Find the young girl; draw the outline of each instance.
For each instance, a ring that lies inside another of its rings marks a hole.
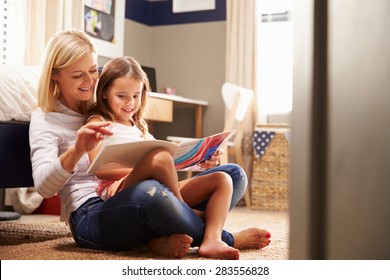
[[[156,149],[143,158],[132,170],[127,168],[112,170],[103,170],[96,173],[97,178],[105,180],[99,187],[99,193],[105,187],[107,199],[125,188],[129,188],[142,181],[149,179],[153,179],[167,186],[178,199],[186,203],[191,207],[209,198],[209,203],[205,210],[204,217],[206,224],[204,238],[197,253],[201,256],[222,259],[239,259],[239,250],[229,246],[221,240],[222,231],[229,209],[232,193],[232,183],[228,175],[223,172],[216,172],[179,182],[172,156],[163,149]],[[99,80],[96,93],[98,99],[90,111],[88,121],[111,121],[113,136],[118,135],[125,136],[137,140],[154,138],[148,131],[144,116],[149,88],[147,77],[138,62],[129,56],[110,60],[104,67]],[[191,181],[196,181],[198,187],[195,192],[185,186]],[[89,153],[90,161],[94,159],[97,149]]]
[[[143,117],[145,113],[147,100],[147,92],[149,92],[149,83],[146,75],[138,63],[132,58],[120,58],[113,60],[106,65],[100,77],[96,94],[97,98],[96,102],[89,111],[87,122],[97,122],[112,121],[111,130],[115,136],[127,137],[132,140],[137,141],[155,139],[148,131],[147,125]],[[97,171],[96,175],[101,181],[97,189],[98,194],[104,199],[111,197],[125,186],[130,186],[148,179],[154,179],[167,186],[178,199],[184,201],[179,190],[178,177],[171,154],[167,151],[163,149],[155,149],[142,159],[133,170],[128,168],[104,170]],[[91,163],[98,152],[97,148],[89,153]]]

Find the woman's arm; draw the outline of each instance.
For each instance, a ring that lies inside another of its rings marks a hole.
[[[88,156],[91,163],[92,163],[96,156],[98,152],[101,145],[101,143],[99,143],[95,148],[88,152]],[[100,123],[104,121],[103,117],[99,116],[94,116],[89,118],[88,117],[87,123]]]
[[[76,166],[78,162],[84,153],[94,148],[103,138],[105,134],[113,134],[104,127],[111,123],[89,124],[82,127],[76,132],[68,123],[73,124],[63,116],[58,117],[58,113],[47,113],[37,110],[32,113],[30,125],[30,145],[34,184],[40,194],[44,197],[51,197],[59,191],[74,174]],[[76,134],[76,140],[72,146],[68,139],[75,139]]]
[[[118,180],[129,174],[132,170],[131,168],[116,168],[114,169],[110,169],[97,171],[95,174],[98,179],[107,180],[111,181]],[[96,156],[98,152],[101,145],[101,142],[95,149],[91,150],[88,154],[90,162],[92,163]],[[103,118],[99,116],[95,116],[97,117],[92,117],[88,119],[88,123],[101,123]]]
[[[76,137],[75,144],[69,147],[69,149],[60,156],[60,160],[63,167],[67,172],[72,173],[76,165],[81,158],[86,152],[90,152],[96,149],[101,143],[105,135],[112,135],[112,132],[105,128],[110,125],[110,122],[102,122],[98,123],[93,121],[92,123],[88,123],[80,128],[77,132]]]
[[[65,171],[62,166],[58,156],[60,152],[59,147],[61,139],[57,132],[56,125],[47,115],[40,110],[37,110],[32,112],[30,124],[29,137],[31,159],[33,175],[34,185],[39,193],[46,198],[50,197],[56,194],[69,179],[72,175]]]

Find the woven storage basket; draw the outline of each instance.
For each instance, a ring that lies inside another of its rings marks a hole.
[[[254,137],[253,173],[252,180],[252,209],[276,211],[284,211],[288,209],[288,196],[289,174],[289,155],[290,145],[288,139],[290,131],[288,125],[268,124],[270,125],[258,125],[255,130]],[[269,143],[261,157],[258,156],[258,150],[255,145],[260,146],[259,141],[255,141],[255,137],[262,137],[264,141],[260,144]]]

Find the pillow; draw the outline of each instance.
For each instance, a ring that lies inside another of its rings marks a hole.
[[[37,105],[37,87],[40,74],[41,71],[39,67],[35,66],[0,65],[0,121],[18,120],[19,121],[29,121],[31,116],[31,112]]]

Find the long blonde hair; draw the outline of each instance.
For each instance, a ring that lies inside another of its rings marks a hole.
[[[144,137],[148,131],[148,126],[144,118],[146,110],[148,95],[150,88],[148,77],[138,62],[134,58],[126,56],[113,59],[106,63],[100,75],[96,91],[96,101],[88,112],[87,117],[96,114],[100,115],[107,120],[112,121],[116,121],[114,113],[108,105],[107,99],[104,99],[102,96],[107,93],[110,89],[114,80],[123,77],[131,77],[143,83],[141,102],[139,110],[133,115],[134,124],[139,128]]]
[[[50,112],[56,112],[57,110],[56,101],[58,100],[60,93],[58,88],[55,82],[52,78],[53,72],[57,71],[74,63],[86,55],[92,52],[97,53],[96,48],[91,38],[82,31],[74,29],[75,30],[68,30],[59,32],[53,35],[49,40],[46,47],[42,71],[38,85],[38,104],[42,109],[43,111]],[[93,100],[85,102],[84,112],[92,104]]]

